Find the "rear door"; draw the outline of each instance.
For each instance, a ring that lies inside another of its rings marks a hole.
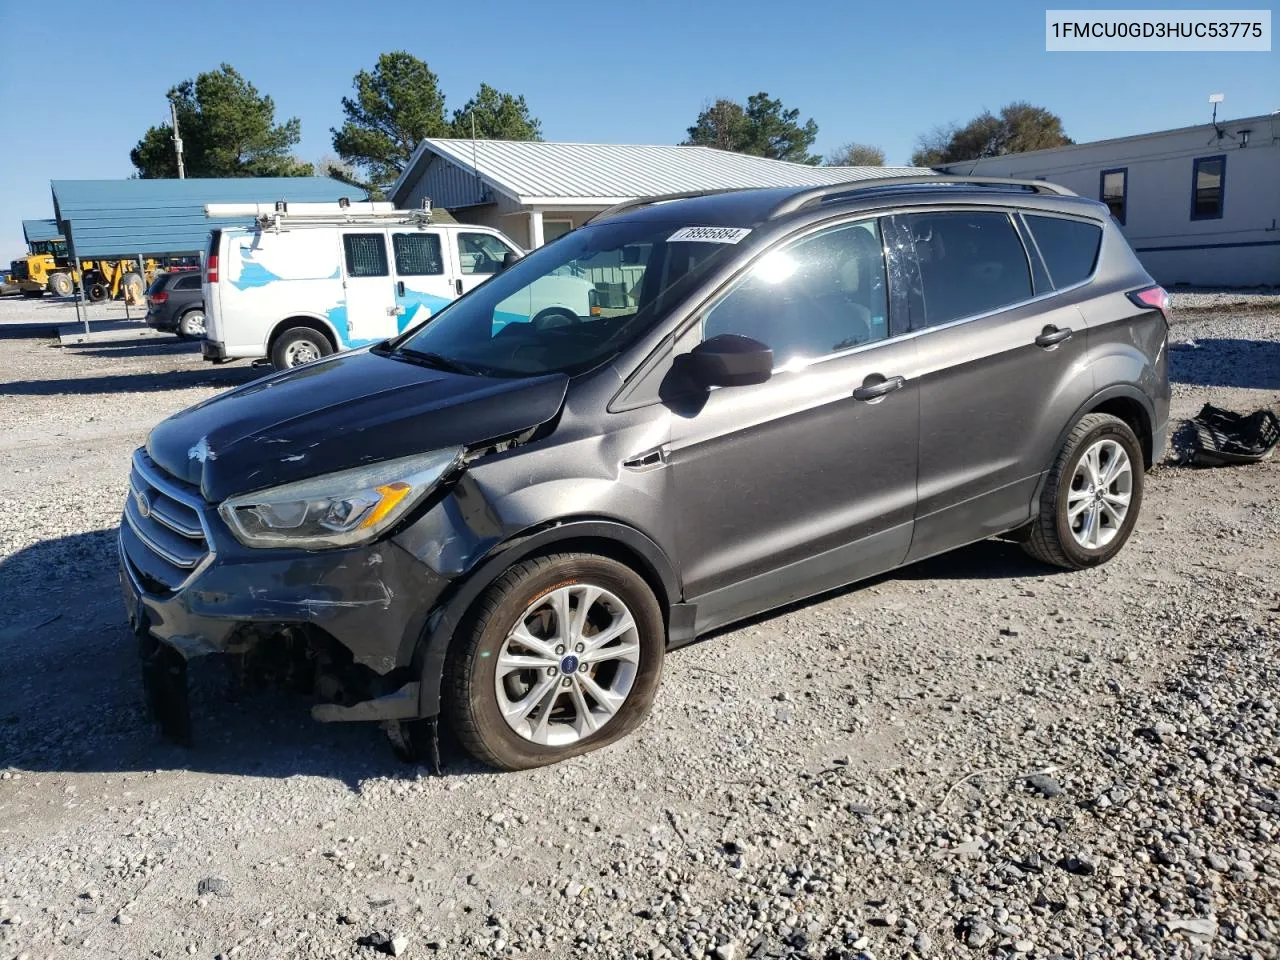
[[[458,270],[455,288],[458,295],[468,292],[501,270],[505,256],[514,249],[494,234],[476,231],[455,231],[455,239]]]
[[[920,415],[919,502],[910,561],[1013,528],[1030,517],[1034,493],[1062,427],[1062,409],[1075,409],[1090,396],[1092,379],[1083,372],[1086,340],[1082,315],[1069,300],[1054,297],[1035,249],[1027,250],[1012,211],[989,208],[901,214],[895,224],[914,249],[913,265],[918,271],[912,299],[912,325],[918,336]]]
[[[395,287],[392,281],[387,246],[387,230],[375,228],[341,230],[340,234],[345,305],[328,313],[345,347],[359,346],[394,336],[399,331]]]
[[[448,235],[437,229],[420,229],[392,228],[390,233],[393,256],[395,293],[398,321],[397,326],[400,331],[425,320],[451,301],[455,295],[454,283],[446,256]]]

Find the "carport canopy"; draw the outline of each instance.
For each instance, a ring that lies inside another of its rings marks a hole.
[[[24,237],[28,245],[37,242],[59,240],[63,238],[56,221],[51,219],[26,219],[22,221]]]
[[[211,219],[204,214],[205,203],[331,202],[346,198],[354,201],[367,199],[364,190],[328,177],[281,177],[277,178],[214,178],[51,181],[56,229],[73,244],[75,256],[82,259],[113,258],[141,255],[177,255],[204,252],[211,228],[252,224],[252,218]]]

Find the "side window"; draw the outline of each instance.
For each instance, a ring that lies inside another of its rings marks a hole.
[[[1223,216],[1226,156],[1219,156],[1198,158],[1193,161],[1193,183],[1191,219],[1217,219]]]
[[[201,286],[201,279],[197,274],[180,278],[174,288],[181,290],[188,290],[199,289]]]
[[[464,275],[485,274],[498,273],[509,248],[496,237],[490,234],[474,233],[458,233],[458,247],[461,271]]]
[[[1084,221],[1056,217],[1023,215],[1047,267],[1052,285],[1058,289],[1083,281],[1092,274],[1101,244],[1102,230],[1098,225]]]
[[[444,271],[441,240],[438,234],[430,233],[394,233],[392,237],[396,271],[399,276],[417,276],[442,275]]]
[[[946,212],[905,215],[901,218],[911,235],[921,277],[925,304],[925,322],[916,326],[931,327],[998,309],[1032,297],[1032,284],[1028,258],[1018,235],[1006,214],[991,212]]]
[[[343,234],[343,241],[347,273],[351,277],[372,277],[388,275],[388,266],[384,236],[380,234]]]
[[[723,334],[737,334],[751,337],[772,347],[777,367],[799,359],[813,359],[886,338],[888,309],[884,255],[878,222],[870,220],[827,230],[765,254],[738,285],[706,313],[703,326],[703,339]]]
[[[1108,208],[1115,219],[1122,225],[1126,223],[1127,193],[1127,168],[1103,170],[1100,175],[1100,199]]]

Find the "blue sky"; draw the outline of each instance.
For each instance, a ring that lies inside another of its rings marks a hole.
[[[100,22],[103,7],[74,0],[59,3],[57,21],[86,27],[32,33],[23,22],[26,4],[0,0],[0,260],[23,252],[20,218],[50,216],[49,179],[126,177],[132,172],[127,153],[148,126],[167,120],[166,90],[180,80],[228,61],[276,101],[278,116],[302,119],[301,157],[312,161],[332,151],[329,129],[342,123],[340,102],[357,70],[371,67],[380,52],[401,47],[426,60],[439,76],[449,108],[460,106],[483,82],[526,96],[548,140],[649,143],[679,142],[705,101],[766,91],[819,123],[819,153],[854,139],[882,146],[890,163],[906,163],[917,137],[931,128],[1021,98],[1062,115],[1068,135],[1080,142],[1208,121],[1207,94],[1226,93],[1225,117],[1240,117],[1280,110],[1280,53],[1045,53],[1044,6],[1024,3],[947,4],[753,0],[647,0],[643,3],[488,0],[484,3],[225,2],[112,8],[108,30],[87,28]]]

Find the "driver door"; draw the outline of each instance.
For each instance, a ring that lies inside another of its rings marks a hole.
[[[514,250],[492,233],[458,231],[455,236],[458,271],[455,286],[456,294],[460,296],[474,288],[501,270],[506,255]]]
[[[903,562],[910,545],[916,500],[919,424],[915,341],[894,334],[905,331],[904,317],[890,317],[884,248],[876,220],[864,220],[820,230],[760,258],[743,280],[705,310],[701,323],[677,347],[683,353],[705,337],[737,333],[764,342],[774,350],[775,368],[770,380],[753,386],[712,388],[697,409],[673,409],[669,464],[673,475],[675,518],[686,598],[696,605],[699,632],[893,568]],[[865,388],[892,380],[898,385],[874,397]]]

